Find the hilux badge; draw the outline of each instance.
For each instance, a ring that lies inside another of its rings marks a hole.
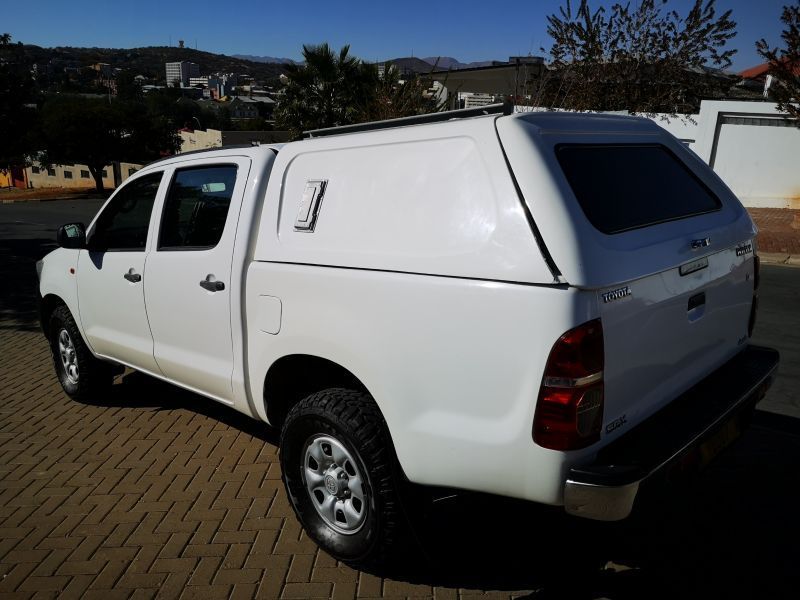
[[[608,303],[631,295],[632,293],[629,287],[626,286],[609,292],[602,294],[603,302]]]
[[[752,243],[749,242],[736,247],[736,257],[740,257],[753,252]]]

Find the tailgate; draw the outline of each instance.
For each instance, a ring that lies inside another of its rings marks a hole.
[[[741,244],[688,262],[660,273],[639,278],[619,288],[598,290],[597,294],[605,341],[605,400],[604,432],[608,434],[625,431],[695,384],[746,346],[754,288],[753,283],[754,267],[752,241]]]

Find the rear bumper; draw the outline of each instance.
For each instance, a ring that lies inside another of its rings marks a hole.
[[[685,464],[688,459],[703,463],[708,461],[738,435],[756,404],[770,387],[779,363],[779,354],[774,349],[750,346],[674,401],[631,431],[602,449],[591,464],[575,467],[570,470],[564,491],[564,506],[568,513],[586,518],[609,521],[624,519],[630,514],[640,486],[647,479]]]

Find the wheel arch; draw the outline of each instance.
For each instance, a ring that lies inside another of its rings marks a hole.
[[[307,354],[289,354],[278,359],[268,368],[264,381],[262,398],[267,417],[271,425],[277,428],[281,427],[290,409],[299,401],[311,394],[328,388],[339,387],[363,391],[370,393],[366,386],[352,371],[336,362],[319,356]]]
[[[39,310],[39,315],[40,325],[45,336],[48,336],[49,332],[48,330],[50,318],[54,311],[60,306],[66,306],[72,312],[73,312],[62,298],[56,294],[49,293],[40,299]]]

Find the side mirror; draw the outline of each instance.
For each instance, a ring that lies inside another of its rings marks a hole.
[[[61,226],[57,232],[57,242],[60,247],[71,249],[81,249],[86,248],[86,238],[85,225],[82,223],[72,223]]]

